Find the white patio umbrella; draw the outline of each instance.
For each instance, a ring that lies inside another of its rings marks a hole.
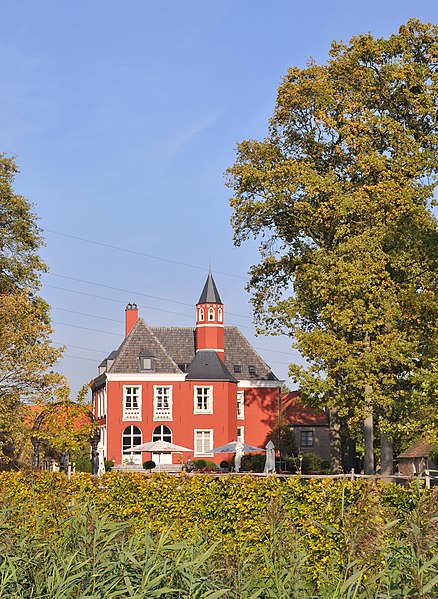
[[[104,450],[104,448],[102,447],[98,447],[98,469],[97,476],[102,476],[105,472]]]
[[[252,453],[265,451],[264,449],[247,444],[245,444],[239,441],[233,441],[213,449],[211,453],[235,453],[235,459],[234,463],[235,467],[235,472],[240,472],[241,459],[245,452],[248,453]]]
[[[242,442],[234,441],[212,449],[211,452],[214,453],[235,453],[237,447],[239,443],[242,447],[241,451],[245,453],[265,452],[265,449],[257,447],[247,444],[242,444]]]
[[[266,459],[265,463],[264,472],[266,474],[275,474],[275,447],[272,441],[270,440],[266,446]]]
[[[125,450],[125,452],[150,452],[157,453],[160,457],[160,454],[165,453],[193,452],[193,449],[184,447],[173,443],[161,440],[157,440],[144,443],[139,445],[133,446]],[[160,459],[159,457],[158,469],[160,470],[161,465],[160,463]]]

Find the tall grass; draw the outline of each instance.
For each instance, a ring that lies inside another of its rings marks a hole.
[[[430,599],[438,596],[436,501],[421,501],[401,528],[396,521],[385,525],[379,518],[378,505],[375,512],[344,512],[341,531],[327,528],[327,534],[336,535],[344,566],[322,567],[310,562],[305,550],[306,542],[300,531],[293,526],[275,501],[264,516],[268,534],[263,546],[256,548],[242,547],[231,554],[221,543],[205,537],[205,533],[197,532],[189,540],[175,541],[175,531],[171,529],[160,534],[153,534],[136,520],[120,522],[95,512],[89,505],[74,507],[69,517],[60,521],[56,530],[45,536],[43,515],[33,530],[17,530],[7,509],[0,512],[0,597],[19,599],[106,599],[128,597],[137,599],[154,597],[204,599],[268,599],[335,598],[373,599],[397,597],[412,597]]]

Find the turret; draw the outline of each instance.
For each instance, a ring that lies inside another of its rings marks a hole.
[[[209,272],[207,279],[196,307],[196,351],[205,350],[215,351],[222,360],[224,360],[224,308],[211,272]]]

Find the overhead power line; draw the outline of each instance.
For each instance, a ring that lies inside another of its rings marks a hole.
[[[163,301],[185,306],[194,307],[194,305],[187,303],[151,295],[136,291],[129,290],[108,285],[85,280],[78,278],[65,275],[61,275],[53,272],[49,272],[45,274],[73,281],[117,291],[129,294],[132,296],[141,296],[146,297],[160,301]],[[251,320],[250,316],[228,312],[227,310],[227,314],[237,317]],[[159,310],[161,309],[143,306],[149,309]],[[112,301],[121,301],[110,298],[102,298],[105,299],[109,299]],[[76,291],[76,293],[84,293],[80,292]],[[92,296],[96,298],[100,296]],[[179,315],[188,316],[184,314]],[[58,287],[50,286],[56,288]],[[172,313],[179,314],[174,312]]]
[[[148,258],[194,269],[209,272],[208,268],[179,261],[134,250],[131,250],[123,247],[105,243],[57,231],[50,229],[44,229],[44,231],[61,236],[103,247]],[[214,272],[221,275],[240,279],[247,280],[247,277],[230,273],[215,270]]]
[[[114,335],[120,337],[122,336],[121,333],[117,333],[106,331],[99,330],[92,328],[85,327],[77,325],[70,324],[52,320],[51,322],[54,324],[63,325],[61,326],[66,326],[78,329],[101,333],[104,334]]]
[[[51,306],[52,309],[60,310],[76,314],[94,318],[98,318],[112,321],[113,322],[121,323],[121,320],[109,318],[81,312],[76,311],[63,308],[58,308],[54,306]],[[113,299],[78,291],[67,289],[60,287],[50,285],[46,285],[46,286],[68,292],[80,294],[96,298],[102,299],[106,299],[120,303],[125,303],[119,300],[113,300]],[[190,315],[148,306],[137,304],[139,307],[181,316],[188,318],[193,319],[193,315]],[[237,326],[244,329],[253,330],[253,328],[249,326],[240,324],[236,325],[230,322],[230,326]]]

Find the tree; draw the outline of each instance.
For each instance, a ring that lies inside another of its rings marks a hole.
[[[268,435],[267,442],[272,441],[275,447],[275,450],[279,452],[279,458],[287,458],[292,456],[298,452],[298,447],[296,441],[294,432],[290,425],[285,422],[280,421],[272,430]]]
[[[47,268],[37,253],[43,242],[29,203],[25,198],[14,193],[12,186],[14,176],[18,170],[13,159],[0,155],[0,318],[1,325],[0,332],[0,462],[17,458],[28,435],[27,414],[22,402],[43,402],[53,397],[54,391],[66,395],[65,380],[51,370],[63,351],[53,347],[50,340],[51,331],[48,305],[37,295],[40,285],[40,276]]]
[[[229,185],[234,189],[232,222],[237,246],[251,236],[260,241],[261,263],[251,268],[250,288],[259,331],[274,333],[287,332],[308,363],[302,367],[291,365],[290,374],[300,385],[301,398],[313,407],[327,406],[330,411],[334,469],[340,468],[340,426],[345,424],[352,435],[361,434],[364,419],[374,420],[385,441],[418,431],[424,423],[418,411],[418,389],[430,375],[437,353],[437,227],[431,208],[437,173],[437,61],[438,27],[411,19],[388,39],[375,39],[369,34],[353,38],[348,45],[333,42],[328,63],[321,66],[311,61],[305,69],[291,68],[280,86],[267,137],[261,142],[250,140],[238,144],[236,162],[228,171]],[[430,411],[437,426],[437,397],[428,396]]]

